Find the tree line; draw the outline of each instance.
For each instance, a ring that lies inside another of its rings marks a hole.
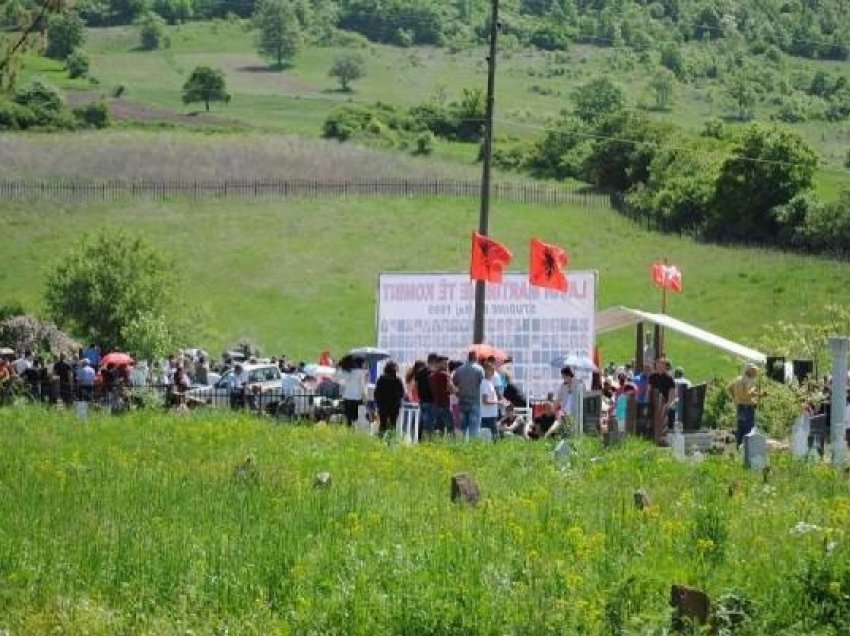
[[[621,88],[605,76],[580,85],[571,95],[572,109],[548,125],[536,141],[497,144],[495,163],[505,169],[523,171],[542,178],[582,180],[601,190],[615,195],[622,209],[636,216],[651,219],[656,227],[664,231],[683,233],[714,241],[759,244],[812,252],[823,252],[845,256],[850,252],[850,188],[833,202],[822,202],[813,189],[813,178],[819,163],[816,151],[796,132],[781,123],[755,123],[731,129],[720,120],[709,120],[699,136],[689,136],[673,124],[654,121],[629,105]]]

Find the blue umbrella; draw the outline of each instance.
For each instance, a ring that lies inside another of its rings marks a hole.
[[[586,356],[581,356],[573,354],[559,356],[551,361],[551,367],[558,368],[569,367],[576,371],[583,371],[598,372],[598,368],[594,363],[592,359]]]

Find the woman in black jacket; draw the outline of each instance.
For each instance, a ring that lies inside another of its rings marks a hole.
[[[394,429],[397,421],[405,391],[404,386],[398,375],[398,366],[394,361],[390,361],[385,364],[383,373],[378,379],[375,387],[374,396],[378,412],[381,433]]]

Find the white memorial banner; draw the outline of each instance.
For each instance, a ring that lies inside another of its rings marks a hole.
[[[559,356],[572,355],[592,358],[595,343],[596,273],[587,271],[569,272],[570,289],[567,293],[531,286],[527,274],[505,274],[501,285],[488,284],[485,314],[485,342],[504,351],[514,359],[509,368],[513,381],[522,388],[528,397],[541,398],[554,391],[560,381],[559,370],[550,363]],[[444,354],[453,359],[463,359],[473,337],[474,291],[475,283],[465,274],[414,273],[380,274],[377,309],[377,347],[388,350],[403,369],[432,352]]]

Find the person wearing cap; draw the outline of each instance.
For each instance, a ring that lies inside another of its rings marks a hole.
[[[758,396],[756,381],[758,373],[758,367],[753,364],[748,364],[743,373],[727,386],[726,390],[728,397],[735,403],[737,419],[736,440],[737,447],[741,445],[745,436],[751,432],[755,425],[755,413]]]

